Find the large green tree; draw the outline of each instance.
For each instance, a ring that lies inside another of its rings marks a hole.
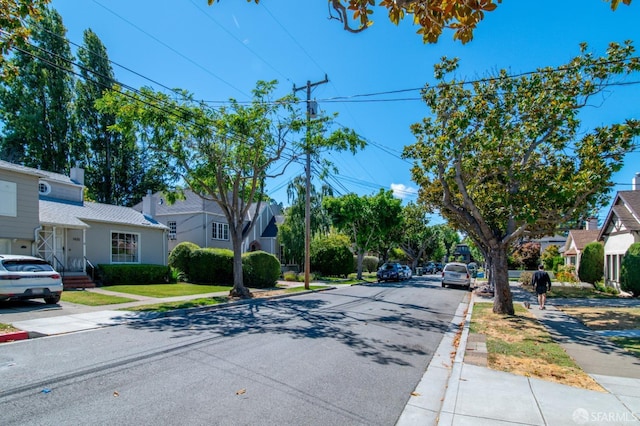
[[[364,256],[371,248],[376,239],[402,226],[402,211],[401,200],[394,198],[392,191],[380,190],[377,194],[370,196],[362,196],[352,193],[339,197],[327,197],[323,199],[323,204],[329,215],[335,228],[350,238],[357,256],[357,278],[362,280],[362,265]]]
[[[29,26],[25,23],[29,21],[33,22],[38,20],[44,8],[51,0],[0,0],[0,77],[4,77],[6,64],[5,59],[8,53],[16,46],[24,47],[25,43],[30,33]],[[10,74],[16,71],[15,67],[8,67],[11,69],[5,74]]]
[[[432,227],[428,226],[428,215],[429,211],[419,204],[411,202],[402,208],[402,237],[400,241],[399,246],[405,253],[410,260],[414,270],[418,263],[434,244],[436,240],[436,235],[433,231]]]
[[[375,0],[328,0],[330,8],[330,18],[338,20],[346,31],[357,33],[369,28],[373,23],[372,16],[376,7],[386,9],[390,21],[395,24],[399,24],[403,19],[410,19],[418,27],[417,34],[421,35],[425,43],[436,43],[444,30],[452,30],[454,40],[460,40],[463,44],[473,39],[473,33],[477,26],[484,18],[485,13],[495,10],[497,6],[503,0],[382,0],[376,5]],[[620,3],[630,4],[632,0],[611,0],[611,7],[614,11]],[[208,0],[209,5],[221,0]],[[261,0],[253,0],[257,4]]]
[[[597,57],[587,52],[587,45],[581,46],[581,55],[561,67],[541,69],[528,75],[512,77],[504,69],[494,77],[468,83],[445,77],[457,69],[458,60],[445,59],[435,67],[437,82],[436,86],[426,85],[422,96],[433,115],[412,126],[417,143],[405,148],[405,156],[416,160],[411,173],[419,187],[420,201],[439,210],[455,228],[463,230],[486,255],[495,289],[494,312],[508,314],[514,313],[508,278],[507,255],[513,244],[523,236],[538,236],[553,232],[558,223],[585,215],[591,208],[607,203],[612,174],[621,168],[625,154],[633,148],[634,137],[640,134],[640,123],[634,120],[588,130],[581,127],[579,112],[617,76],[637,71],[640,66],[630,42],[623,45],[611,44],[605,57]]]
[[[78,154],[78,146],[74,143],[72,115],[74,93],[73,89],[72,56],[62,19],[55,10],[44,9],[40,21],[30,21],[31,36],[29,44],[17,50],[9,61],[18,72],[8,76],[0,87],[0,116],[3,123],[2,136],[2,157],[10,161],[45,170],[66,173]]]

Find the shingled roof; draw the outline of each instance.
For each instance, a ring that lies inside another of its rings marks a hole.
[[[609,234],[611,230],[612,223],[614,216],[619,220],[626,230],[631,231],[640,231],[640,190],[632,190],[630,191],[620,191],[617,193],[612,206],[608,214],[598,238],[602,239],[604,235]]]

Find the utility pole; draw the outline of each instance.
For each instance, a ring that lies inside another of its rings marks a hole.
[[[306,88],[307,121],[306,144],[305,148],[306,152],[306,166],[305,170],[306,174],[305,185],[306,188],[305,193],[305,258],[304,263],[305,289],[310,289],[310,241],[311,237],[310,232],[311,223],[310,200],[311,176],[311,169],[310,152],[311,154],[310,138],[311,134],[310,129],[311,118],[316,116],[316,111],[311,101],[311,88],[329,82],[326,73],[324,80],[312,83],[308,80],[305,86],[296,88],[295,83],[293,87],[294,94],[298,91]]]

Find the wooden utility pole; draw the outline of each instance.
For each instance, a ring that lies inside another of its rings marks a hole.
[[[312,83],[308,80],[305,86],[299,87],[293,86],[294,95],[299,90],[306,89],[307,123],[306,144],[305,143],[306,157],[306,166],[305,170],[306,174],[305,185],[306,189],[305,198],[305,256],[304,263],[305,289],[310,289],[310,242],[311,236],[310,232],[311,224],[310,200],[311,178],[311,163],[310,156],[311,152],[310,139],[311,134],[310,129],[311,119],[316,116],[317,112],[315,106],[311,101],[311,88],[329,82],[326,73],[324,80]]]

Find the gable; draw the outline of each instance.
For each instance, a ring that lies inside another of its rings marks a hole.
[[[612,206],[608,214],[598,238],[602,239],[614,233],[628,233],[640,231],[640,191],[620,191],[617,193]]]

